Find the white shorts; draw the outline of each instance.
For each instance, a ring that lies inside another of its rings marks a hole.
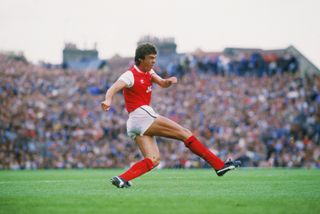
[[[127,121],[127,132],[128,136],[134,140],[135,140],[136,136],[142,136],[145,132],[159,115],[149,106],[147,105],[143,105],[133,111],[134,112],[129,113],[129,118]]]

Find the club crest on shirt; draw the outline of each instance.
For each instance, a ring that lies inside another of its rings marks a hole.
[[[144,80],[142,79],[140,79],[140,83],[143,84],[144,84]]]
[[[146,93],[150,93],[152,90],[152,86],[148,86],[147,91],[146,89]]]

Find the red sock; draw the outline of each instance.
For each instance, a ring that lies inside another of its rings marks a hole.
[[[136,163],[125,172],[118,177],[120,177],[125,180],[128,181],[129,181],[135,178],[140,176],[145,173],[153,169],[154,165],[151,159],[147,158],[144,159]]]
[[[215,155],[198,140],[195,136],[191,136],[184,142],[186,146],[187,147],[195,154],[201,157],[208,163],[216,170],[220,169],[224,166],[224,162],[218,157]]]

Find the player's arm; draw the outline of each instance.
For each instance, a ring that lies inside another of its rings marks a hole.
[[[105,95],[105,99],[102,103],[101,101],[101,106],[104,111],[108,111],[110,109],[113,96],[119,91],[126,87],[126,83],[125,82],[121,80],[117,80],[107,91]]]
[[[152,77],[152,82],[154,82],[160,86],[160,87],[165,88],[169,87],[173,84],[177,83],[177,79],[176,77],[172,77],[164,79],[160,77],[160,76],[155,73],[153,73],[151,77]]]

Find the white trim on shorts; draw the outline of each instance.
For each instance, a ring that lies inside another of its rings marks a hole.
[[[159,116],[153,109],[153,108],[147,105],[143,105],[133,111],[134,112],[129,113],[129,117],[127,121],[127,132],[128,136],[134,140],[135,140],[136,136],[143,136],[147,129],[151,126],[155,119]]]

